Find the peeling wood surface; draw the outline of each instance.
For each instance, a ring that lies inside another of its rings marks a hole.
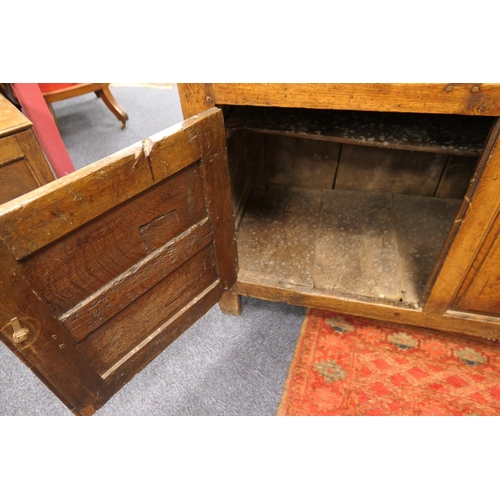
[[[242,107],[233,112],[227,122],[227,128],[243,128],[268,133],[276,133],[327,140],[349,144],[354,144],[387,148],[471,156],[477,156],[483,147],[485,139],[493,122],[493,118],[460,116],[403,114],[378,112],[355,112],[349,111]]]
[[[371,83],[367,84],[331,83],[215,83],[211,85],[216,104],[262,106],[274,106],[296,108],[383,111],[411,113],[433,113],[496,116],[500,116],[500,83],[430,83]]]
[[[271,186],[268,191],[252,193],[237,235],[239,252],[239,281],[254,281],[259,279],[283,287],[300,287],[318,290],[325,294],[362,297],[382,303],[400,303],[416,307],[461,202],[455,200],[444,200],[435,198],[340,190],[317,190]],[[422,235],[422,230],[426,236],[422,242]]]

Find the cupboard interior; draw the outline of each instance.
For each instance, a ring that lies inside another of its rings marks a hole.
[[[239,282],[273,286],[414,308],[419,308],[427,285],[468,188],[493,120],[488,117],[276,108],[268,107],[235,106],[224,110],[238,249]]]

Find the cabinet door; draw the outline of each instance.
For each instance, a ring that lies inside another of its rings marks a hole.
[[[144,141],[2,205],[0,209],[0,302],[0,326],[2,339],[49,387],[76,414],[91,414],[214,304],[236,280],[234,232],[222,113],[216,109],[211,109]]]

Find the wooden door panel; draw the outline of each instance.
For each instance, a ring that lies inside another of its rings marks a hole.
[[[207,310],[236,280],[234,231],[222,116],[220,111],[212,109],[179,125],[96,163],[5,204],[0,207],[0,236],[2,249],[11,265],[0,285],[1,298],[9,297],[10,307],[1,313],[2,338],[49,386],[75,413],[91,414],[129,379]],[[27,340],[15,344],[11,320],[16,316],[30,331]],[[51,356],[40,355],[50,347]]]
[[[203,188],[198,165],[194,164],[181,171],[90,221],[78,230],[67,234],[55,242],[26,257],[23,261],[23,269],[32,283],[43,296],[56,315],[61,315],[95,292],[166,242],[179,235],[207,215],[203,194]]]

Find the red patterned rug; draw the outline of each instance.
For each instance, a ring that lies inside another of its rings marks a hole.
[[[402,326],[311,309],[306,314],[277,415],[391,415],[395,416],[426,415],[500,415],[500,343],[461,335],[432,332],[424,329]]]

